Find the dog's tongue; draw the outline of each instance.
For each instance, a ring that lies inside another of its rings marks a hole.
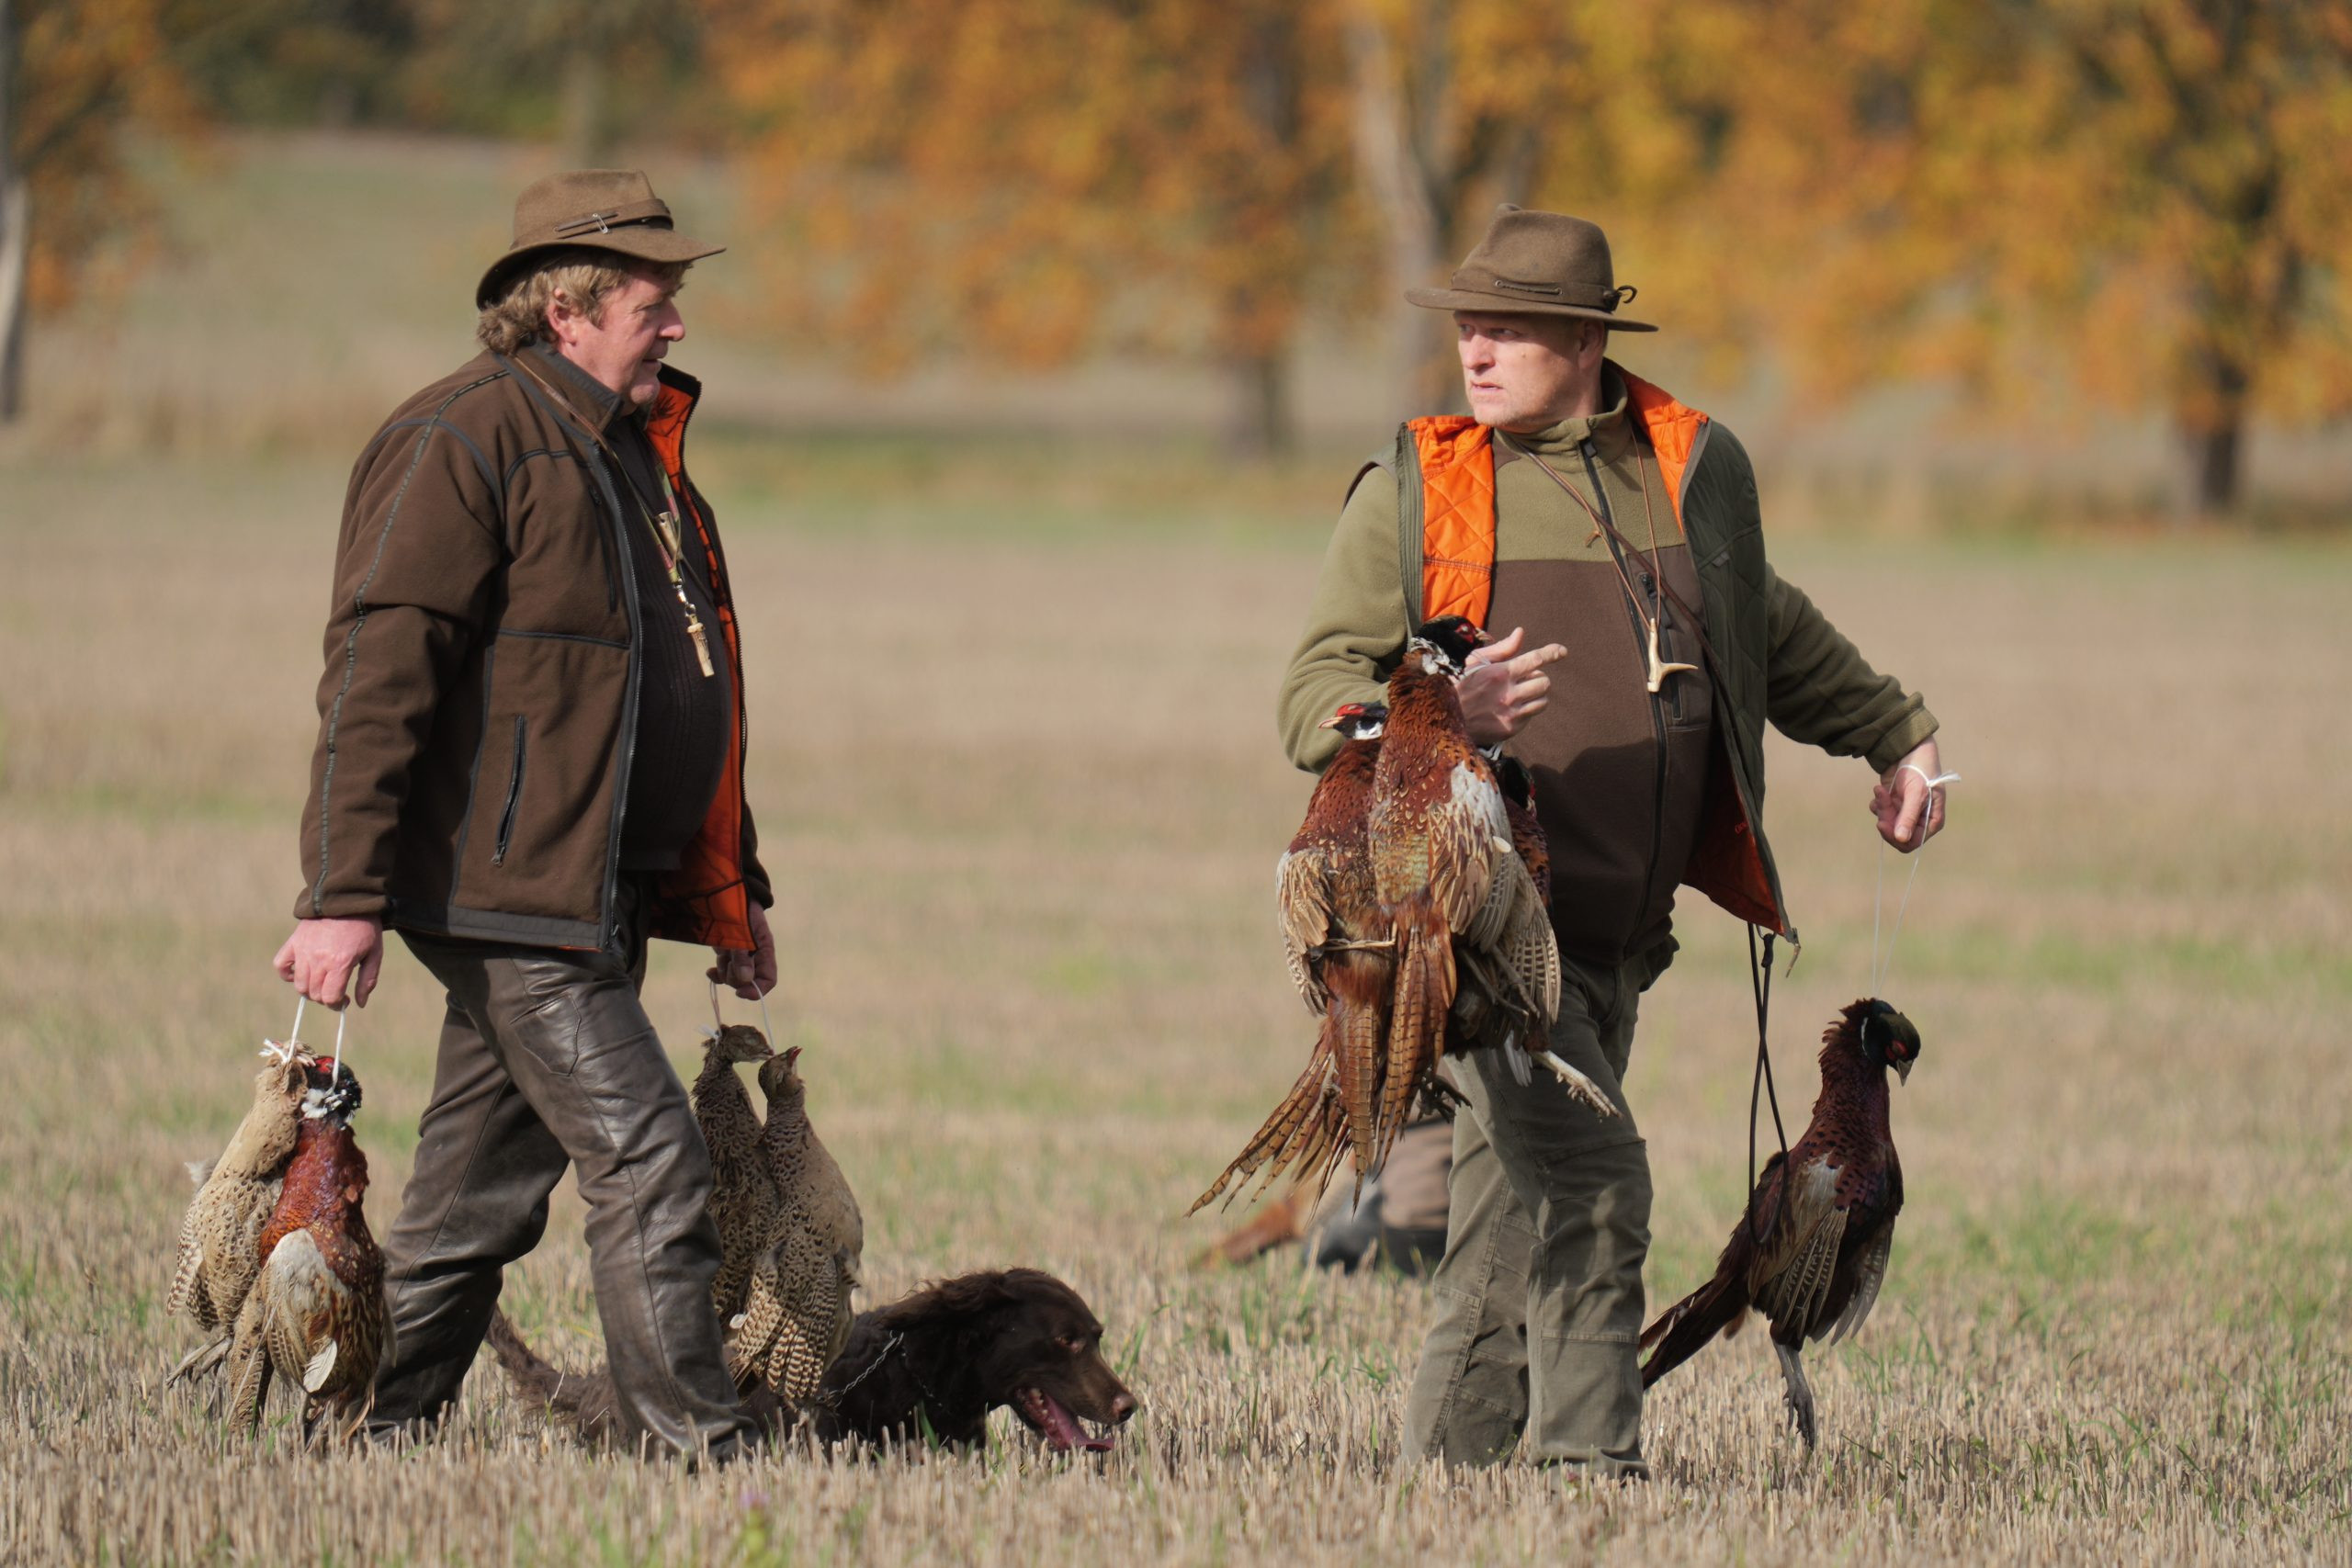
[[[1075,1416],[1050,1393],[1037,1390],[1046,1413],[1048,1440],[1054,1449],[1062,1451],[1077,1449],[1088,1451],[1109,1451],[1114,1446],[1114,1440],[1108,1437],[1096,1438],[1088,1436]]]

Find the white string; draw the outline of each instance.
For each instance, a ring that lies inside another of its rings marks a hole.
[[[306,998],[298,990],[297,1009],[292,1028],[289,1033],[287,1043],[289,1046],[300,1046],[300,1032],[304,1013]]]
[[[754,970],[752,982],[759,998],[763,1021],[763,1031],[772,1045],[776,1039],[767,1006],[767,997],[774,987],[761,987]],[[725,1028],[720,1008],[718,981],[712,978],[709,982],[711,1002],[715,1021],[721,1029]]]
[[[1873,911],[1872,964],[1871,996],[1881,997],[1885,975],[1891,972],[1892,961],[1909,897],[1916,882],[1937,804],[1936,789],[1962,781],[1960,774],[1949,772],[1931,777],[1923,769],[1908,761],[1899,764],[1899,769],[1916,773],[1928,784],[1928,795],[1919,818],[1920,845],[1912,852],[1911,870],[1905,881],[1892,930],[1886,935],[1883,956],[1881,952],[1880,932],[1883,913],[1884,857],[1889,846],[1882,837],[1877,858]]]

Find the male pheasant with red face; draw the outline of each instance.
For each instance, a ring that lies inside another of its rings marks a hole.
[[[1768,1318],[1794,1425],[1808,1449],[1816,1441],[1815,1401],[1802,1367],[1801,1351],[1806,1339],[1841,1339],[1866,1321],[1883,1281],[1904,1194],[1900,1164],[1891,1137],[1887,1067],[1905,1080],[1920,1051],[1920,1035],[1909,1021],[1883,1000],[1865,998],[1849,1005],[1825,1033],[1819,1058],[1822,1085],[1807,1130],[1792,1148],[1769,1161],[1709,1282],[1665,1312],[1642,1336],[1641,1345],[1656,1350],[1643,1369],[1644,1387],[1653,1384],[1715,1337],[1735,1332],[1752,1305]]]
[[[303,1428],[307,1438],[330,1410],[340,1416],[337,1438],[348,1438],[366,1416],[377,1368],[392,1341],[380,1255],[363,1213],[368,1166],[349,1126],[362,1098],[356,1079],[341,1065],[331,1070],[312,1067],[293,1155],[286,1168],[282,1190],[261,1235],[261,1270],[240,1313],[229,1358],[232,1419],[249,1431],[257,1428],[273,1373],[304,1391]]]
[[[713,1303],[723,1326],[743,1311],[752,1271],[775,1224],[778,1198],[769,1163],[759,1145],[764,1127],[735,1067],[740,1063],[763,1063],[775,1055],[762,1032],[747,1025],[723,1025],[707,1033],[705,1064],[690,1090],[694,1111],[712,1159],[713,1178],[709,1212],[720,1236],[722,1261],[713,1285]]]
[[[1324,724],[1342,735],[1344,744],[1317,783],[1302,825],[1276,867],[1278,909],[1289,971],[1307,1008],[1323,1021],[1308,1062],[1288,1094],[1212,1187],[1193,1205],[1193,1212],[1262,1169],[1261,1189],[1295,1165],[1301,1183],[1319,1190],[1343,1154],[1352,1154],[1360,1183],[1373,1148],[1395,970],[1394,948],[1373,880],[1364,831],[1386,710],[1380,705],[1347,704]]]
[[[758,1076],[768,1104],[759,1147],[775,1184],[778,1202],[766,1241],[752,1269],[745,1304],[728,1348],[730,1366],[742,1391],[758,1382],[797,1404],[814,1394],[826,1369],[846,1342],[854,1316],[852,1299],[861,1277],[863,1220],[854,1191],[808,1120],[805,1085],[795,1069],[800,1048],[793,1047],[763,1062]]]
[[[1447,1043],[1448,1022],[1465,970],[1521,1021],[1455,1044],[1502,1049],[1523,1077],[1530,1051],[1554,1071],[1573,1095],[1605,1116],[1615,1111],[1596,1084],[1552,1053],[1543,1037],[1558,1011],[1559,960],[1542,897],[1514,840],[1513,823],[1493,766],[1468,737],[1453,684],[1486,635],[1462,616],[1445,616],[1427,623],[1414,635],[1388,684],[1389,720],[1376,766],[1366,834],[1379,901],[1396,940],[1396,978],[1373,1164],[1377,1167]]]
[[[253,1102],[218,1160],[188,1168],[198,1187],[183,1219],[176,1262],[166,1302],[167,1314],[187,1314],[209,1337],[174,1369],[173,1380],[213,1371],[227,1353],[234,1325],[262,1265],[262,1233],[279,1198],[286,1167],[295,1151],[306,1082],[305,1057],[295,1047],[273,1043],[263,1048],[267,1063],[254,1077]]]

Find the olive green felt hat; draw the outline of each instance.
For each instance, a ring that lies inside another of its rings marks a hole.
[[[646,175],[639,171],[586,170],[552,175],[531,185],[516,199],[511,248],[486,270],[477,288],[477,307],[487,307],[503,296],[516,273],[533,257],[559,248],[589,247],[658,264],[684,264],[718,254],[723,250],[675,231],[669,206],[655,195]]]
[[[1600,321],[1613,331],[1656,332],[1656,325],[1617,316],[1616,308],[1636,296],[1635,288],[1615,286],[1608,241],[1598,225],[1567,215],[1528,210],[1506,203],[1498,208],[1488,230],[1454,273],[1447,288],[1412,288],[1404,292],[1408,303],[1436,310],[1576,316]]]

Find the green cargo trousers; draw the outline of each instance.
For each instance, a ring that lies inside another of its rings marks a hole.
[[[1639,993],[1663,966],[1663,953],[1603,968],[1564,959],[1561,1013],[1551,1033],[1551,1048],[1598,1083],[1620,1111],[1609,1119],[1571,1100],[1557,1078],[1539,1065],[1524,1087],[1495,1052],[1477,1052],[1449,1065],[1467,1104],[1455,1115],[1446,1251],[1431,1280],[1433,1321],[1408,1400],[1400,1456],[1408,1464],[1439,1458],[1450,1465],[1487,1465],[1510,1458],[1526,1434],[1534,1461],[1574,1464],[1595,1474],[1646,1476],[1639,1444],[1643,1391],[1637,1364],[1652,1192],[1646,1153],[1620,1086],[1630,1057]]]

